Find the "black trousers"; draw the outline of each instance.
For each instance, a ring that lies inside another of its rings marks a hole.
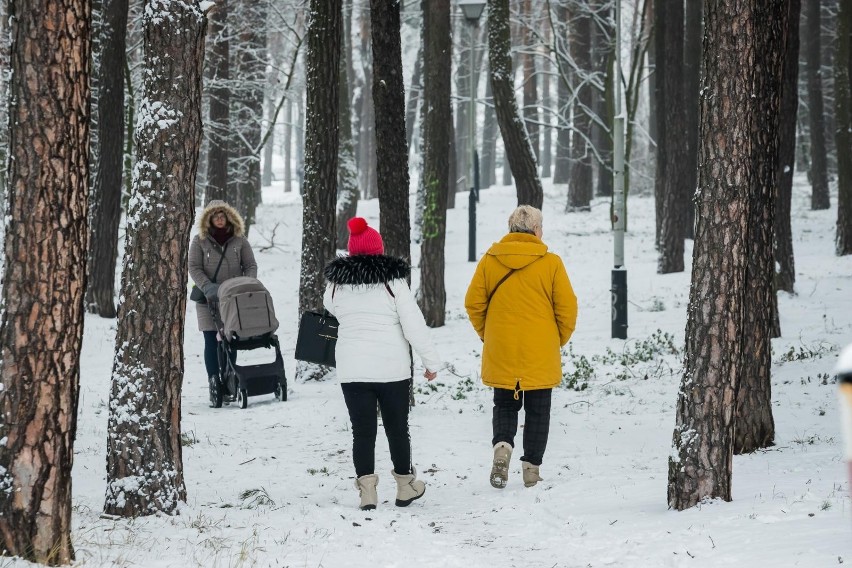
[[[552,394],[552,389],[547,389],[527,391],[518,391],[518,401],[514,397],[515,391],[511,389],[494,388],[494,403],[492,424],[493,430],[492,446],[504,441],[513,447],[518,425],[518,414],[522,407],[525,411],[525,421],[523,437],[523,444],[524,454],[521,459],[535,465],[541,465],[548,440]]]
[[[411,448],[408,424],[409,402],[409,387],[411,379],[386,383],[358,382],[341,383],[342,389],[352,425],[353,441],[353,459],[357,477],[375,473],[375,447],[378,427],[377,404],[381,412],[382,420],[395,472],[402,475],[411,474]]]

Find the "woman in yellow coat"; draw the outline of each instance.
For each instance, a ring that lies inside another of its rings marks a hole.
[[[492,487],[505,488],[518,420],[518,413],[523,406],[526,416],[523,440],[522,473],[525,486],[531,487],[541,480],[539,471],[548,438],[552,389],[562,381],[560,348],[568,342],[574,330],[577,316],[577,300],[561,258],[548,250],[542,240],[542,212],[534,207],[524,205],[517,208],[509,217],[509,233],[489,249],[478,265],[465,298],[465,306],[472,325],[484,343],[481,374],[484,385],[494,388],[493,435],[494,457],[490,479]]]

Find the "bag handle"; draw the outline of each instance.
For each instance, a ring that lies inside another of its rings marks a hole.
[[[221,267],[225,255],[224,248],[221,252],[221,256],[218,264],[213,276],[211,280],[212,283],[216,283],[216,279],[218,275],[218,273]]]
[[[504,275],[498,282],[494,288],[491,292],[487,297],[487,304],[490,304],[491,299],[498,289],[517,269],[510,269],[509,272]]]

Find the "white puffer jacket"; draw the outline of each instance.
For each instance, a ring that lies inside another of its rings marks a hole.
[[[325,274],[328,283],[324,296],[324,306],[339,320],[338,337],[336,348],[337,376],[341,382],[390,382],[412,378],[412,365],[409,349],[409,343],[420,357],[428,371],[438,371],[443,365],[432,343],[424,318],[406,281],[410,268],[404,260],[382,255],[358,255],[337,258],[326,267]]]

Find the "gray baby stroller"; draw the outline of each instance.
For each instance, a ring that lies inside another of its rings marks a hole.
[[[208,302],[219,336],[218,347],[219,381],[210,385],[211,406],[218,408],[222,406],[224,397],[237,402],[242,409],[247,407],[248,397],[275,393],[275,398],[283,402],[287,400],[287,382],[278,338],[274,333],[278,327],[270,294],[259,280],[248,277],[238,277],[223,281],[218,290],[218,302]],[[237,352],[252,350],[260,348],[274,349],[275,360],[270,363],[251,365],[240,365],[235,362]]]

